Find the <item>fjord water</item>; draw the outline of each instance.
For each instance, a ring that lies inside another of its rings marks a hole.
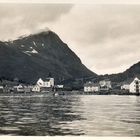
[[[140,136],[140,97],[136,96],[128,96],[94,95],[68,95],[58,96],[36,95],[12,95],[14,96],[0,95],[0,135],[21,135],[26,136],[30,135],[34,136],[38,136],[51,135],[49,136],[58,135],[77,135],[100,136]]]

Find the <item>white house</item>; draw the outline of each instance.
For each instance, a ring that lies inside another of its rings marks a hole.
[[[61,88],[61,89],[65,86],[63,85],[56,85],[56,88]]]
[[[130,83],[129,88],[129,92],[132,93],[140,93],[140,80],[136,77],[137,78],[133,78],[135,79]]]
[[[99,89],[99,84],[97,84],[92,82],[88,82],[84,84],[84,92],[97,92],[101,89]]]
[[[44,82],[40,77],[39,80],[38,80],[36,85],[38,85],[40,87],[44,86]]]
[[[14,91],[19,93],[23,93],[24,91],[24,86],[20,84],[18,86],[14,86]]]
[[[40,86],[39,85],[35,85],[34,87],[33,85],[32,91],[35,92],[40,92]]]
[[[54,87],[54,78],[48,78],[43,81],[40,77],[38,81],[37,80],[37,85],[40,87]]]
[[[55,85],[54,90],[55,91],[62,91],[64,87],[64,85]]]
[[[121,86],[121,90],[129,90],[130,85],[128,84],[124,84]]]
[[[100,90],[102,90],[106,91],[112,88],[111,83],[111,81],[109,80],[103,80],[99,82],[100,88]]]
[[[42,92],[51,91],[54,86],[54,78],[47,78],[44,80],[41,79],[43,78],[39,78],[35,86],[33,86],[32,91],[35,92]]]
[[[3,92],[4,89],[3,86],[0,86],[0,93]]]

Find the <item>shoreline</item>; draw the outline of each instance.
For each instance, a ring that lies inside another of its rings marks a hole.
[[[68,95],[109,95],[107,96],[111,95],[115,95],[126,96],[140,96],[140,93],[133,93],[118,91],[119,92],[115,91],[117,92],[113,91],[103,92],[104,91],[100,92],[92,92],[76,91],[57,91],[55,92],[41,92],[33,93],[35,92],[25,93],[12,93],[14,92],[10,93],[0,93],[0,96],[17,96],[15,95],[28,96],[42,95],[51,96],[57,96],[61,95],[59,96]]]

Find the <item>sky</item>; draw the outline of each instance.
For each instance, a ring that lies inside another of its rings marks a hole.
[[[41,30],[45,30],[48,28],[58,34],[61,39],[79,56],[83,64],[88,68],[94,72],[98,74],[109,74],[123,72],[132,65],[140,61],[139,59],[140,53],[140,5],[132,4],[68,4],[15,4],[8,4],[0,3],[0,40],[12,40],[18,38],[19,36],[31,34],[35,33]]]

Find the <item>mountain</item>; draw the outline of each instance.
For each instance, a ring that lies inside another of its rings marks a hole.
[[[109,79],[113,82],[122,83],[120,82],[128,81],[133,78],[138,77],[140,77],[140,62],[137,63],[133,65],[125,71],[121,73],[108,75],[109,74],[97,76],[99,77],[95,80]]]
[[[86,68],[76,54],[60,39],[58,35],[51,31],[45,31],[36,34],[32,34],[28,36],[24,37],[11,41],[4,42],[0,42],[0,78],[3,79],[3,78],[13,80],[11,79],[17,78],[22,81],[29,83],[34,83],[40,77],[45,78],[49,75],[50,77],[50,75],[59,81],[66,79],[73,79],[80,78],[84,77],[97,76],[97,75]]]

